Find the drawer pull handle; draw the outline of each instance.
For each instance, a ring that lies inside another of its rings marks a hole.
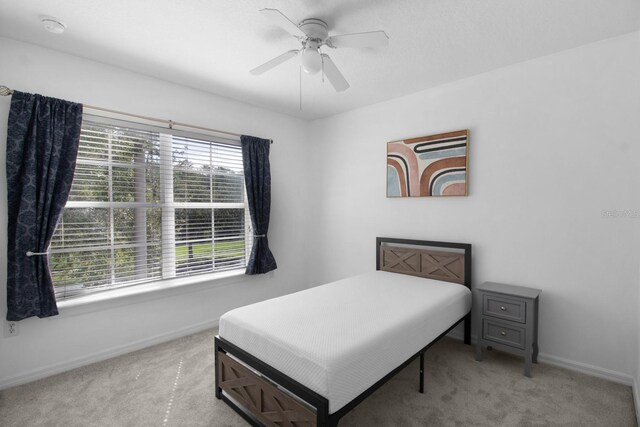
[[[501,335],[504,336],[508,335],[507,334],[506,331],[501,331]]]
[[[500,310],[505,311],[506,311],[506,307],[505,306],[501,306],[500,309]]]

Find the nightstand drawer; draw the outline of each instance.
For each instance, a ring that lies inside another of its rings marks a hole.
[[[522,323],[526,323],[526,306],[525,301],[507,298],[490,294],[483,294],[483,314],[503,319]]]
[[[483,319],[483,339],[488,340],[518,348],[525,349],[525,329],[512,325],[507,325],[499,322],[495,322],[487,319]]]

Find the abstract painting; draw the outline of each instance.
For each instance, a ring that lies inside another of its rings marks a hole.
[[[468,192],[467,169],[469,134],[468,130],[451,132],[391,142],[387,143],[387,197],[461,196],[466,196]]]

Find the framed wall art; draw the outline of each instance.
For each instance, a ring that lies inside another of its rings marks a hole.
[[[468,196],[468,154],[469,130],[451,132],[391,142],[387,143],[387,197],[420,197],[443,196]]]

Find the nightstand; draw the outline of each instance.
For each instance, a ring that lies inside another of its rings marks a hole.
[[[477,300],[480,306],[475,315],[475,324],[479,327],[476,348],[476,360],[482,360],[482,347],[485,346],[525,357],[524,375],[531,378],[531,363],[537,363],[538,347],[538,303],[541,290],[530,288],[490,282],[485,282],[476,288]]]

